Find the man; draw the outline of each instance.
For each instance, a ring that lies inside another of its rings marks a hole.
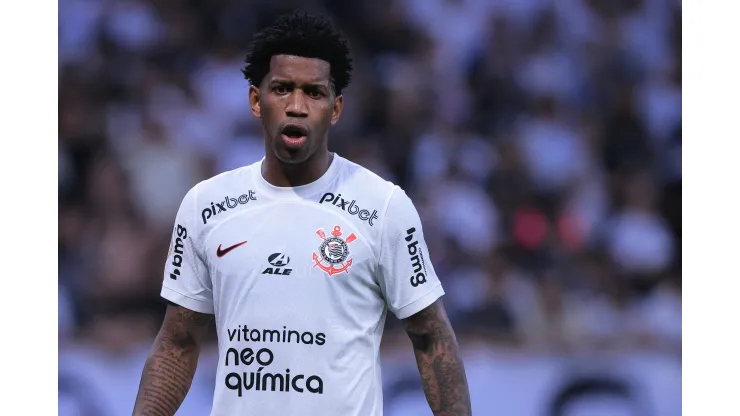
[[[323,19],[297,13],[283,17],[256,35],[248,51],[244,75],[251,85],[249,91],[252,114],[263,122],[266,156],[258,163],[221,174],[196,185],[186,194],[177,215],[170,252],[166,265],[162,296],[170,301],[164,322],[145,366],[133,415],[173,415],[182,402],[192,381],[204,332],[215,314],[219,348],[219,363],[212,415],[322,415],[363,416],[383,414],[379,350],[387,309],[401,319],[411,340],[427,400],[435,415],[471,415],[468,387],[456,340],[439,297],[444,293],[430,260],[419,217],[405,191],[327,149],[328,131],[340,118],[343,106],[342,90],[349,84],[352,66],[346,41]]]

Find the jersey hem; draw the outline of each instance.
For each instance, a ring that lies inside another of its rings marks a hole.
[[[170,288],[163,286],[160,294],[163,298],[181,306],[200,313],[214,314],[213,305],[207,302],[195,299],[186,295],[180,293]]]
[[[407,305],[399,309],[396,315],[399,319],[405,319],[419,312],[431,304],[445,294],[440,281],[436,286],[423,296]]]

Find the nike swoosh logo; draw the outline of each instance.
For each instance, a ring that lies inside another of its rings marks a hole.
[[[247,241],[243,241],[243,242],[230,246],[224,249],[222,249],[221,243],[217,249],[216,255],[220,258],[224,256],[233,250],[241,246],[246,243],[247,243]]]

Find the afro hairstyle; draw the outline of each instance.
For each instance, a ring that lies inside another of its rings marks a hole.
[[[303,12],[298,11],[278,17],[274,23],[255,34],[247,52],[245,60],[246,65],[242,72],[251,85],[259,86],[270,69],[271,58],[276,55],[288,55],[319,59],[330,63],[330,73],[332,86],[336,95],[341,95],[343,89],[347,87],[351,81],[352,61],[348,44],[343,35],[333,26],[329,20]]]

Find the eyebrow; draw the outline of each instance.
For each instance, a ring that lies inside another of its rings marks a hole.
[[[332,83],[325,81],[312,81],[314,82],[309,82],[302,85],[309,87],[313,87],[330,88]],[[275,84],[287,86],[295,86],[296,84],[295,82],[279,78],[274,78],[270,80],[270,84]]]

